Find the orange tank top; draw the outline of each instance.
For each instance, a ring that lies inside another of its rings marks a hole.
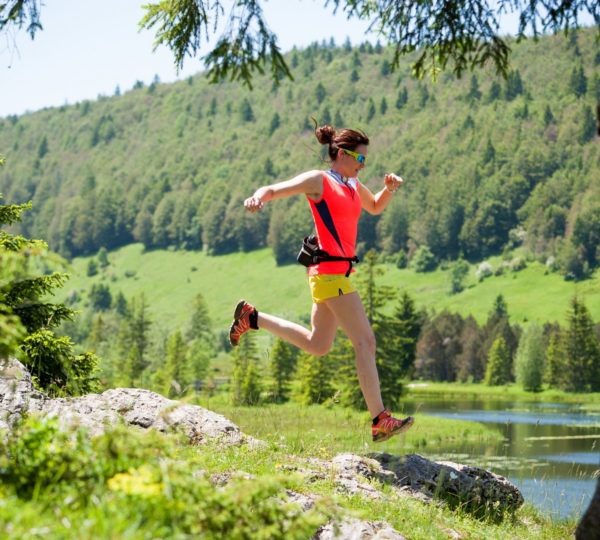
[[[308,198],[318,238],[319,248],[325,251],[331,256],[350,257],[355,256],[355,251],[358,222],[362,208],[358,190],[358,178],[348,179],[345,183],[340,174],[333,171],[323,172],[323,192],[321,198],[317,201]],[[308,268],[308,275],[329,274],[345,274],[348,269],[348,263],[343,261],[323,262]]]

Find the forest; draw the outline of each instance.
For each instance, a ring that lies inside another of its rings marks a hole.
[[[460,79],[444,72],[435,80],[414,78],[410,72],[411,58],[392,72],[391,51],[380,45],[321,42],[286,55],[294,80],[275,85],[266,76],[257,78],[252,92],[238,83],[210,84],[203,74],[172,84],[138,82],[126,92],[117,87],[112,96],[0,119],[0,146],[11,162],[0,171],[0,193],[11,203],[33,202],[33,208],[13,231],[47,240],[50,248],[68,258],[142,241],[147,249],[163,248],[199,250],[215,255],[270,246],[278,264],[294,261],[299,239],[312,228],[304,200],[294,199],[251,217],[244,214],[241,202],[260,185],[287,178],[309,168],[327,168],[323,152],[314,138],[311,116],[319,122],[364,129],[371,138],[369,164],[361,181],[378,190],[385,172],[394,171],[406,180],[402,192],[383,216],[363,216],[359,232],[359,256],[374,248],[399,265],[425,254],[426,268],[463,258],[472,262],[519,246],[569,279],[586,279],[600,262],[600,152],[595,136],[594,106],[600,99],[600,55],[592,29],[544,37],[539,41],[512,42],[511,70],[506,80],[485,72],[468,73]]]

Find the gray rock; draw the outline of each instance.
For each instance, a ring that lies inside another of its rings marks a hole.
[[[330,523],[320,529],[313,538],[315,540],[406,540],[406,538],[388,524],[382,521],[370,522],[353,519],[348,519],[338,524]]]
[[[453,507],[459,506],[463,509],[477,515],[487,515],[500,518],[506,513],[514,513],[523,503],[523,497],[517,487],[505,478],[480,468],[448,462],[433,462],[419,455],[396,456],[385,453],[374,453],[369,456],[379,462],[383,468],[394,473],[396,477],[393,485],[404,487],[432,498],[442,499]]]
[[[391,483],[395,478],[394,472],[389,471],[385,471],[377,461],[364,457],[351,454],[341,454],[334,457],[331,462],[335,475],[335,482],[339,490],[351,495],[360,494],[372,499],[377,499],[381,498],[381,492],[372,484],[361,479],[371,480],[375,479],[383,483]]]
[[[109,425],[123,423],[146,429],[151,428],[164,432],[172,430],[181,431],[187,435],[192,443],[199,444],[211,439],[218,439],[226,444],[248,444],[255,446],[263,443],[242,433],[238,427],[223,416],[198,406],[182,404],[147,390],[131,388],[110,389],[100,394],[91,394],[81,397],[51,399],[34,390],[31,378],[24,366],[15,360],[11,360],[0,372],[0,428],[12,426],[17,418],[26,412],[37,412],[45,415],[57,417],[61,425],[78,425],[88,428],[92,434],[99,434]]]
[[[40,403],[44,399],[42,394],[34,389],[32,380],[30,375],[23,365],[15,359],[9,359],[5,361],[0,361],[0,430],[8,429],[27,411],[31,408],[37,411],[40,407]]]

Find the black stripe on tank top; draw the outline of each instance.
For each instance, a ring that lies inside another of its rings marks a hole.
[[[337,231],[332,217],[328,206],[325,200],[321,200],[321,201],[314,204],[324,224],[335,240],[339,246],[342,254],[346,254],[343,249],[342,244]]]

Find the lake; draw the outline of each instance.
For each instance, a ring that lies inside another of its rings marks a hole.
[[[596,485],[594,474],[600,469],[600,412],[587,412],[579,404],[518,402],[456,399],[446,400],[427,397],[423,399],[410,399],[405,402],[405,411],[410,414],[417,412],[444,418],[460,419],[483,423],[500,431],[505,439],[498,444],[470,443],[463,445],[442,446],[434,450],[428,447],[419,452],[429,457],[479,466],[506,477],[519,487],[526,501],[536,506],[546,513],[562,518],[579,516],[587,507]]]

